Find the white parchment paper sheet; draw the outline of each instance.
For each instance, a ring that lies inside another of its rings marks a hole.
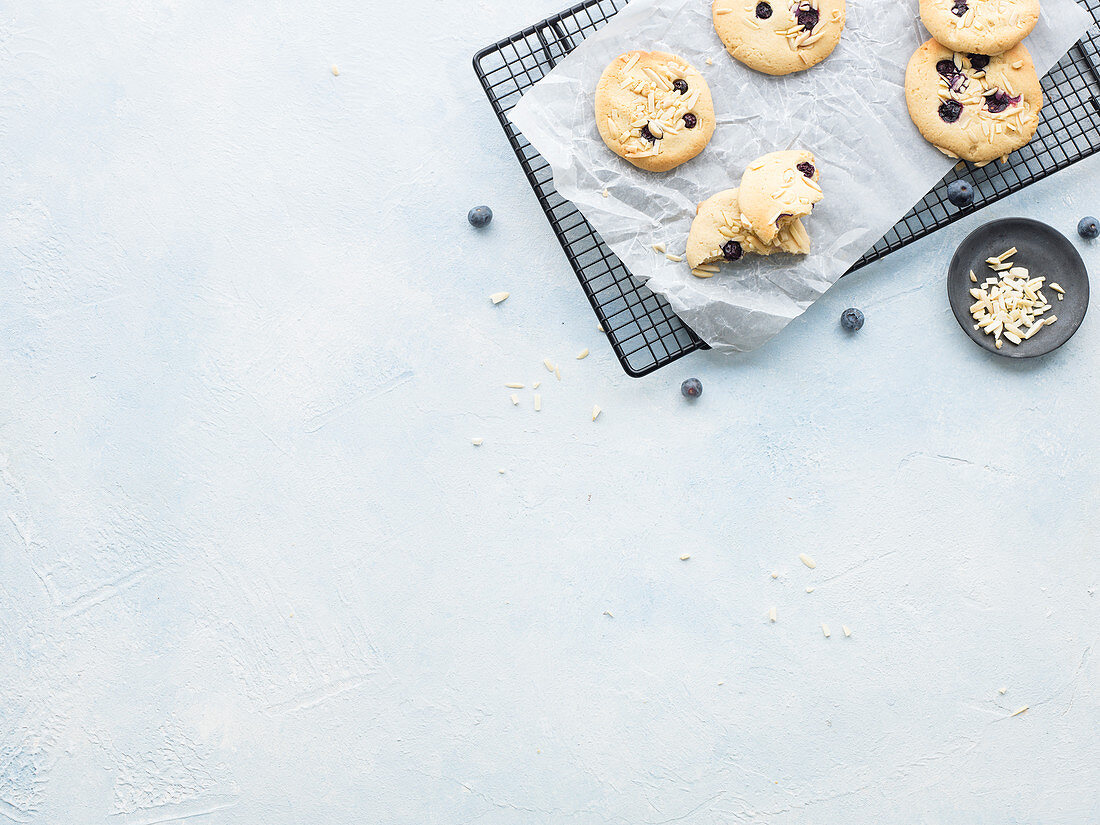
[[[729,57],[713,29],[710,0],[634,0],[524,95],[511,113],[511,120],[551,165],[558,193],[574,202],[634,275],[668,298],[677,314],[714,349],[743,352],[759,347],[803,312],[947,173],[954,162],[924,141],[910,120],[904,97],[904,72],[910,56],[928,36],[918,20],[915,0],[849,0],[845,33],[833,54],[811,70],[778,79],[752,71]],[[682,255],[697,203],[720,190],[738,185],[746,164],[765,152],[797,147],[810,149],[817,157],[825,196],[805,222],[814,244],[809,256],[750,257],[707,280],[692,276],[686,264],[671,262],[650,247],[662,241],[670,251]],[[714,99],[718,128],[703,154],[668,174],[640,171],[608,151],[599,136],[593,116],[595,86],[603,70],[618,54],[637,48],[672,52],[687,59],[706,76]],[[1044,0],[1042,17],[1026,44],[1041,75],[1050,69],[1093,23],[1090,15],[1071,0]]]

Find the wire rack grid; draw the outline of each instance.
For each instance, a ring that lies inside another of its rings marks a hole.
[[[674,314],[667,300],[637,281],[578,210],[555,191],[550,166],[511,123],[507,114],[522,95],[590,34],[602,27],[628,0],[587,0],[480,50],[472,60],[477,75],[521,165],[625,372],[641,377],[707,345]],[[1100,28],[1094,26],[1042,80],[1045,103],[1036,135],[1030,143],[1010,156],[1008,164],[993,163],[979,169],[959,164],[848,270],[852,272],[1100,150]],[[951,205],[946,196],[948,183],[965,175],[975,187],[974,204],[961,209]],[[1078,0],[1099,23],[1100,0]]]

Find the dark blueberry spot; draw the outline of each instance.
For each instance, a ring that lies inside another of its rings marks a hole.
[[[815,171],[813,164],[805,161],[796,164],[796,169],[806,177],[811,178]]]
[[[963,107],[958,101],[952,100],[945,100],[939,107],[938,112],[940,117],[944,122],[953,123],[957,121],[962,113]]]
[[[1004,111],[1011,105],[1015,105],[1019,103],[1021,99],[1019,96],[1013,97],[998,89],[991,94],[986,96],[986,107],[990,113],[999,113]]]
[[[697,124],[697,118],[695,114],[691,113],[686,113],[683,117],[684,124],[686,129],[693,129]]]
[[[964,16],[968,10],[969,6],[966,0],[955,0],[954,4],[951,10],[954,15],[958,17]]]
[[[743,250],[741,244],[734,240],[730,240],[723,245],[722,250],[725,259],[729,261],[737,261],[743,256]]]
[[[796,18],[798,23],[803,29],[809,31],[818,25],[820,15],[818,9],[806,8],[799,8],[796,13]]]
[[[673,82],[673,88],[677,91],[682,95],[688,91],[688,83],[683,79],[678,79]]]
[[[650,131],[647,125],[642,127],[640,134],[642,138],[652,143],[656,141],[656,139]]]
[[[854,308],[849,308],[844,310],[841,316],[841,324],[844,329],[851,332],[858,331],[864,324],[864,315],[861,310]]]
[[[760,19],[769,19],[772,15],[773,11],[771,5],[766,2],[761,2],[757,4],[755,12],[756,17]]]
[[[967,54],[972,68],[976,71],[982,71],[987,67],[990,61],[989,57],[985,55],[975,54]]]
[[[681,386],[681,391],[684,396],[690,398],[698,398],[702,393],[702,385],[700,380],[696,378],[689,378],[684,381]]]
[[[950,202],[956,206],[963,207],[970,205],[974,199],[974,193],[973,188],[968,182],[961,180],[955,180],[949,183],[947,190],[947,196]]]
[[[472,208],[468,214],[468,220],[471,225],[477,228],[481,228],[488,225],[491,221],[493,216],[492,210],[487,206],[483,205]]]
[[[942,59],[936,65],[937,73],[946,78],[950,78],[958,74],[959,74],[959,69],[951,59]]]
[[[1089,216],[1081,219],[1078,225],[1078,232],[1081,237],[1087,240],[1092,240],[1100,236],[1100,222],[1094,217]]]

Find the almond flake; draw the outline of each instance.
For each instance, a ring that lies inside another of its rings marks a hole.
[[[602,411],[598,405],[594,405],[592,412],[592,417],[591,419],[594,423]]]
[[[1012,713],[1009,718],[1017,716],[1025,712],[1029,709],[1029,706],[1023,706],[1017,710]]]
[[[534,382],[532,386],[533,389],[538,389],[541,383],[542,382]]]
[[[1061,294],[1065,294],[1065,290],[1056,282],[1051,282],[1049,285],[1050,288],[1056,292]]]
[[[816,562],[808,555],[802,552],[799,556],[800,561],[807,567],[811,569],[816,568]]]
[[[653,250],[658,253],[664,253],[667,251],[666,247],[664,243],[657,243],[652,245]]]
[[[1003,687],[999,689],[999,694],[1003,695],[1007,693],[1007,687]]]
[[[851,636],[851,632],[850,628],[846,625],[842,625],[842,630],[846,638]]]
[[[589,355],[589,350],[586,348],[576,356],[576,360],[582,360]]]
[[[561,381],[561,375],[559,367],[555,367],[554,372],[555,377],[559,381]]]
[[[686,561],[690,559],[690,554],[684,554],[679,557],[681,561]]]
[[[825,638],[829,638],[831,634],[828,625],[822,622],[821,628]]]
[[[491,301],[494,305],[502,302],[509,297],[510,293],[506,292],[499,292],[489,295]]]
[[[534,407],[535,411],[541,411],[541,394],[535,392],[534,397]]]
[[[601,194],[603,198],[607,198],[609,197],[609,193],[608,189],[604,188]]]
[[[523,389],[525,384],[520,383],[516,383],[508,383],[504,385],[508,388],[515,389]]]
[[[519,403],[519,398],[517,394],[514,393],[509,396],[513,405],[518,405]]]
[[[777,609],[774,605],[769,610],[769,620],[773,623],[777,621]]]
[[[554,364],[547,359],[544,359],[543,363],[547,370],[552,373],[554,372],[556,368]]]
[[[331,66],[331,71],[334,76],[339,76],[340,73],[338,68],[335,64]]]
[[[675,262],[682,262],[685,258],[682,256],[670,253],[666,253],[665,257],[669,260]]]
[[[805,592],[808,593],[813,593],[815,588],[813,586],[809,586],[805,588]]]
[[[480,446],[484,443],[482,438],[473,438],[472,440],[471,438],[471,443],[475,446]]]

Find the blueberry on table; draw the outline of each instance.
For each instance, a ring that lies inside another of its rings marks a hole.
[[[973,188],[968,182],[961,180],[954,180],[949,183],[947,190],[947,196],[950,202],[959,207],[963,207],[971,205],[974,199],[974,193]]]
[[[1078,234],[1083,238],[1090,240],[1097,238],[1100,234],[1100,221],[1095,217],[1088,216],[1081,219],[1078,225]]]
[[[481,205],[471,209],[468,214],[468,220],[471,225],[475,227],[480,228],[487,226],[491,222],[493,215],[492,210],[487,205]]]
[[[849,308],[844,310],[841,316],[841,324],[844,329],[851,332],[857,331],[863,326],[865,318],[861,310],[854,308]]]
[[[700,380],[696,378],[691,378],[684,380],[681,386],[681,391],[684,396],[690,398],[698,398],[702,393],[702,385]]]

